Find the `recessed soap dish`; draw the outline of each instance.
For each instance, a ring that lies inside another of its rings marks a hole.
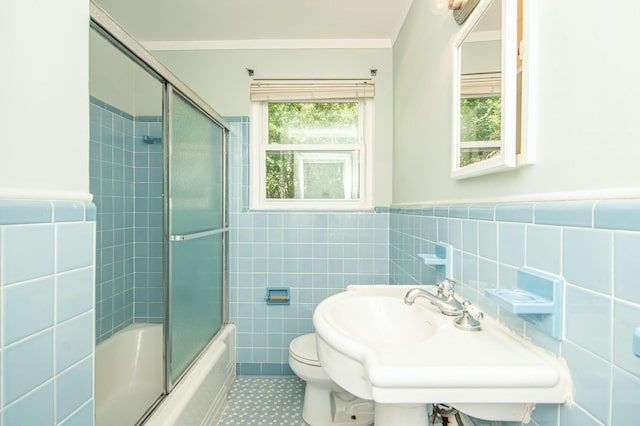
[[[525,268],[518,270],[518,288],[508,289],[485,289],[485,295],[490,299],[498,303],[503,308],[512,313],[520,315],[525,320],[558,340],[562,340],[563,308],[563,279],[557,276]]]
[[[514,289],[489,289],[485,291],[488,298],[498,301],[500,305],[505,307],[511,312],[517,314],[551,314],[554,310],[554,303],[552,301],[520,288]]]
[[[435,244],[435,254],[416,254],[416,257],[420,259],[425,265],[433,266],[437,269],[444,268],[444,278],[448,279],[452,278],[452,245],[440,242]]]

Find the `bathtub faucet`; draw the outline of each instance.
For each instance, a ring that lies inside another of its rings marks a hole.
[[[423,297],[427,299],[441,311],[444,315],[453,316],[457,316],[463,314],[463,306],[454,296],[454,291],[453,289],[455,282],[451,280],[447,279],[437,284],[437,293],[435,294],[421,288],[413,288],[407,292],[404,298],[404,302],[409,305],[412,305],[417,297]]]

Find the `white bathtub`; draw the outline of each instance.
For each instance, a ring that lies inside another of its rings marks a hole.
[[[163,392],[163,341],[162,326],[158,324],[132,324],[96,346],[95,358],[96,382],[95,404],[96,412],[96,426],[133,425]]]
[[[134,324],[96,346],[96,426],[133,426],[137,420],[160,395],[163,387],[162,326],[154,324]],[[226,404],[228,391],[235,377],[235,325],[227,324],[209,344],[195,364],[168,396],[160,403],[144,424],[151,426],[208,426],[216,424]]]

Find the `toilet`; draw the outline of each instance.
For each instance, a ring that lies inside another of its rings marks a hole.
[[[312,426],[331,426],[354,425],[363,426],[373,424],[374,416],[374,402],[358,398],[341,388],[329,378],[319,362],[316,347],[316,335],[312,333],[294,338],[289,347],[289,364],[294,373],[306,383],[302,415],[303,419]]]

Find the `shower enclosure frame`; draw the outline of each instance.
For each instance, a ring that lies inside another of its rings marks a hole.
[[[163,144],[163,285],[164,290],[163,317],[163,329],[164,347],[163,351],[164,367],[164,391],[142,417],[138,424],[144,421],[189,371],[205,350],[200,352],[180,376],[172,381],[171,368],[171,328],[169,322],[171,315],[171,282],[170,235],[170,202],[169,185],[171,178],[171,123],[170,116],[173,93],[178,94],[211,120],[222,128],[222,185],[223,189],[222,204],[222,227],[214,233],[222,233],[222,324],[211,340],[215,338],[229,321],[228,249],[229,245],[227,165],[228,144],[230,125],[199,96],[153,56],[101,8],[91,0],[90,9],[90,27],[95,30],[134,62],[143,68],[163,85],[163,141],[169,142]]]

